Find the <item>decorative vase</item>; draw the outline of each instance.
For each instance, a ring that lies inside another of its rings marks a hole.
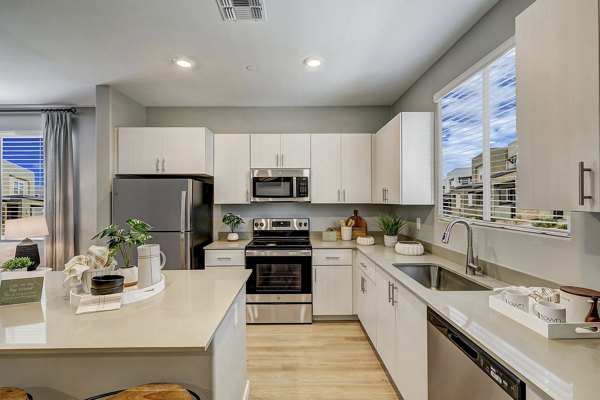
[[[397,235],[392,236],[384,235],[384,243],[386,247],[394,247],[398,240],[397,239]]]
[[[227,235],[227,240],[230,242],[234,242],[239,240],[239,237],[238,233],[232,232]]]
[[[124,286],[127,287],[133,286],[137,284],[138,280],[138,267],[136,266],[131,266],[129,267],[122,267],[116,270],[116,274],[121,275],[124,277]]]

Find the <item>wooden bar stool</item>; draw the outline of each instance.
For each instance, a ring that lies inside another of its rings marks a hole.
[[[153,383],[151,384],[145,384],[128,389],[111,392],[95,396],[85,399],[86,400],[97,400],[101,399],[112,400],[196,400],[201,400],[197,394],[176,384],[160,383]]]
[[[14,387],[0,387],[0,400],[33,400],[32,396],[22,389]]]

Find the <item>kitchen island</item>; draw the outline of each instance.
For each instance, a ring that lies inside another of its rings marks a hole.
[[[75,315],[75,308],[70,306],[68,293],[62,286],[64,275],[60,272],[46,273],[46,302],[0,308],[0,386],[16,386],[24,388],[36,398],[47,400],[73,400],[149,382],[168,382],[181,384],[199,394],[203,400],[241,400],[248,397],[249,389],[246,372],[245,284],[251,272],[241,269],[188,271],[162,271],[166,278],[166,290],[146,301],[122,306],[120,310],[89,314]]]

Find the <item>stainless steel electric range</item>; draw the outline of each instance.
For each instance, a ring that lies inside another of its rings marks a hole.
[[[269,219],[253,219],[253,229],[254,239],[245,247],[246,263],[246,268],[251,269],[252,273],[247,283],[247,323],[253,324],[300,323],[312,323],[312,247],[309,239],[310,225],[309,219],[303,218],[269,218]]]

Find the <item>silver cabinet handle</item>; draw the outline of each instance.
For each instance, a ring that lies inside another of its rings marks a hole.
[[[157,158],[156,161],[156,172],[160,172],[159,166],[160,162],[159,158]]]
[[[392,283],[388,281],[388,302],[391,303],[392,301]]]
[[[282,152],[281,157],[281,165],[283,168],[284,164],[284,155]]]
[[[338,189],[337,194],[337,200],[339,203],[341,198],[340,195],[340,189]]]
[[[279,166],[279,154],[276,154],[276,166]]]
[[[249,191],[247,188],[246,192],[246,196],[247,202],[250,202],[250,198]]]
[[[382,188],[382,202],[385,202],[385,188]]]
[[[217,260],[223,260],[223,261],[227,260],[231,260],[231,257],[218,257]]]
[[[398,303],[398,301],[396,300],[396,296],[395,294],[398,289],[398,287],[396,285],[392,284],[392,293],[391,300],[392,306],[396,306],[394,305]]]
[[[344,188],[342,192],[343,194],[343,202],[346,202],[346,192]]]
[[[317,282],[317,269],[315,269],[314,272],[314,282]]]
[[[365,268],[369,267],[364,263],[360,262],[360,265],[364,267]]]
[[[165,160],[163,157],[162,162],[162,171],[164,174],[165,170]]]
[[[327,256],[324,258],[329,259],[340,259],[340,257],[338,256]]]
[[[583,161],[579,162],[579,166],[578,170],[579,174],[579,206],[583,206],[586,200],[594,198],[590,195],[585,195],[585,185],[584,176],[585,172],[590,172],[593,170],[590,168],[586,168]]]
[[[365,285],[365,278],[361,276],[361,292],[365,293],[366,292]]]

